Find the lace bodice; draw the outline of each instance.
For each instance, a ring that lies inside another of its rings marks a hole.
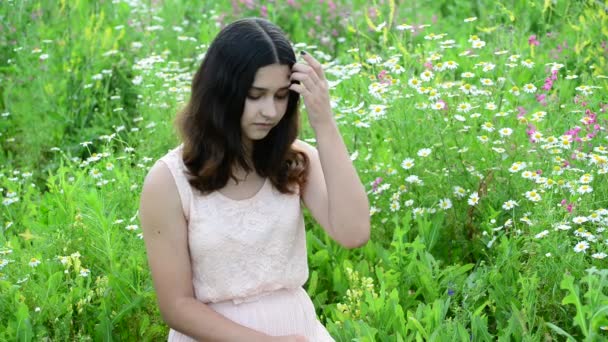
[[[227,300],[237,303],[249,301],[282,288],[295,288],[303,286],[308,277],[308,270],[304,221],[299,194],[281,194],[268,179],[256,195],[244,200],[233,200],[216,191],[204,196],[189,184],[184,173],[185,169],[181,156],[182,144],[166,154],[160,160],[168,166],[175,180],[188,224],[188,241],[193,277],[193,284],[196,298],[206,303],[211,302],[215,303]]]

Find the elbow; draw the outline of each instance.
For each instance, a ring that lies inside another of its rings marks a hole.
[[[165,303],[162,305],[159,300],[159,309],[162,320],[166,323],[168,327],[177,330],[177,323],[181,321],[179,318],[180,307],[181,308],[185,307],[184,298],[176,299],[170,303]]]
[[[352,249],[359,248],[365,246],[370,239],[370,225],[366,225],[361,227],[357,230],[358,234],[352,234],[348,238],[343,240],[341,244],[344,248],[348,249]]]
[[[176,319],[175,318],[175,314],[166,309],[160,309],[160,314],[162,319],[167,326],[172,329],[175,329],[175,323]]]

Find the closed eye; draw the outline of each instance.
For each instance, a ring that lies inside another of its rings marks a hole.
[[[289,92],[284,93],[286,94],[279,94],[275,95],[275,98],[280,100],[284,100],[285,99],[289,96]],[[261,98],[262,96],[247,95],[248,98],[252,100],[257,100]]]

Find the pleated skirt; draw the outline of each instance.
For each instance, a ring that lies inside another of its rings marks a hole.
[[[296,334],[306,336],[310,342],[335,342],[317,318],[313,303],[304,289],[301,287],[296,289],[280,289],[251,301],[242,302],[237,304],[231,300],[215,303],[208,303],[209,307],[236,323],[272,336],[280,336]],[[168,342],[194,342],[195,340],[181,333],[171,329],[168,338]]]

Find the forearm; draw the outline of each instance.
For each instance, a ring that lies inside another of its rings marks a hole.
[[[165,320],[171,328],[181,333],[189,336],[198,341],[221,342],[243,341],[264,342],[272,341],[270,336],[238,324],[216,312],[207,305],[193,298],[180,300],[171,311],[170,314]]]
[[[350,247],[359,247],[369,240],[370,227],[369,202],[364,188],[354,167],[335,121],[332,119],[324,123],[312,127],[316,133],[317,147],[328,193],[329,217],[332,232],[338,242]]]

